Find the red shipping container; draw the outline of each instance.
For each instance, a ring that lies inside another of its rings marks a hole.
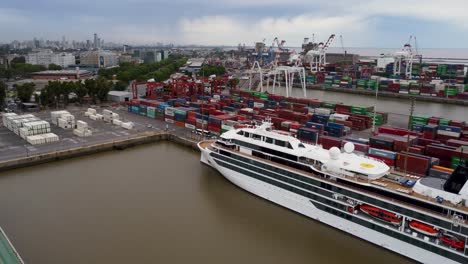
[[[468,146],[468,141],[452,139],[448,139],[450,140],[447,140],[446,144],[450,146],[458,147],[463,146]]]
[[[325,136],[320,136],[319,138],[319,142],[322,146],[325,149],[329,149],[333,147],[336,147],[341,148],[341,142],[342,140],[338,138]]]
[[[413,174],[421,176],[425,176],[430,166],[430,159],[416,156],[413,156],[409,154],[397,153],[396,164],[396,168],[400,171],[404,172],[405,171],[410,174]]]

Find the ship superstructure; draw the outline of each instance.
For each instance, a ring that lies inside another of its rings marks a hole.
[[[222,134],[218,141],[200,141],[201,161],[217,170],[234,184],[252,193],[307,216],[421,262],[426,263],[468,263],[468,252],[467,245],[468,229],[467,184],[459,188],[459,193],[449,192],[431,187],[419,180],[411,184],[402,184],[389,177],[390,168],[382,162],[354,153],[353,143],[346,143],[343,153],[339,148],[324,149],[318,145],[306,144],[291,136],[273,131],[270,123],[264,122],[261,126],[232,130]]]

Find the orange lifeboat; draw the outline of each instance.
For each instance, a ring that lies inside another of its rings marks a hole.
[[[409,227],[414,230],[418,232],[428,236],[437,237],[439,233],[434,227],[423,223],[413,220],[409,222]]]
[[[465,246],[464,241],[463,241],[456,237],[450,234],[446,233],[445,233],[441,235],[440,240],[451,247],[458,249],[463,250]]]
[[[359,209],[363,212],[371,216],[392,224],[396,225],[400,225],[400,224],[402,220],[397,214],[366,204],[362,204],[364,205],[360,205]]]

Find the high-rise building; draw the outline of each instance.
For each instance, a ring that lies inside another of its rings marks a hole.
[[[94,48],[97,49],[98,47],[98,38],[97,33],[94,33],[94,41],[93,45],[94,43]]]

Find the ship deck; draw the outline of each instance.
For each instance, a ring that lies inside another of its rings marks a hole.
[[[416,193],[409,187],[407,187],[389,179],[382,178],[378,180],[370,181],[354,177],[344,177],[351,182],[357,182],[363,185],[370,186],[377,189],[385,190],[389,190],[394,192],[421,200],[439,204],[435,199]],[[246,154],[236,150],[227,148],[218,144],[215,146],[231,151],[236,152],[236,154],[263,162],[270,163],[273,165],[309,176],[335,184],[342,185],[348,188],[361,192],[366,192],[364,190],[345,184],[330,180],[315,174],[274,162],[270,160],[261,159],[261,158]],[[434,215],[451,220],[447,215],[432,211],[425,208],[401,201],[397,202],[405,206],[430,213]],[[468,207],[461,205],[455,205],[447,201],[443,201],[441,204],[451,208],[463,211],[468,213]],[[373,196],[388,200],[391,199],[384,196],[373,192]],[[205,148],[210,146],[213,141],[210,143],[203,142]],[[462,223],[467,224],[467,219]]]

